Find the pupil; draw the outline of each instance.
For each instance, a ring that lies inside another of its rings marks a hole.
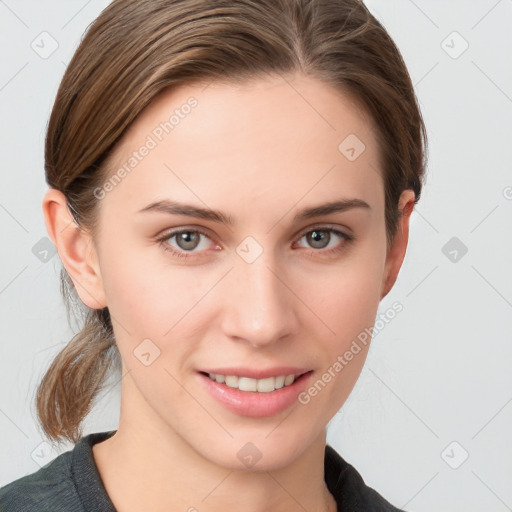
[[[189,232],[183,232],[179,234],[177,241],[179,246],[183,249],[194,249],[197,245],[198,237],[199,233]]]
[[[329,239],[329,237],[326,231],[322,231],[318,230],[319,231],[313,231],[310,236],[313,247],[317,248],[321,248],[325,247],[328,243]],[[327,240],[327,244],[325,243]]]

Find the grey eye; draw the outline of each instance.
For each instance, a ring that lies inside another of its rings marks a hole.
[[[329,244],[331,235],[330,231],[326,230],[314,230],[305,235],[308,243],[313,247],[320,249],[325,248]]]
[[[200,241],[201,235],[199,232],[189,231],[184,231],[174,235],[176,238],[177,245],[184,250],[191,250],[195,249],[198,245]]]

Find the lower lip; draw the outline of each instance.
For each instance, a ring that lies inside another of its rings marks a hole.
[[[296,379],[293,384],[270,392],[257,392],[243,391],[212,380],[209,376],[199,373],[198,374],[203,384],[212,396],[229,409],[234,412],[241,415],[251,417],[262,417],[271,416],[285,410],[297,401],[297,397],[306,388],[312,374],[312,370]]]

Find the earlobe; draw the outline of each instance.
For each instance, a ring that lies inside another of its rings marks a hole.
[[[404,258],[408,242],[410,216],[414,208],[415,195],[413,190],[407,189],[402,192],[399,200],[398,209],[403,213],[398,220],[398,227],[392,244],[387,253],[385,267],[384,275],[381,292],[381,299],[385,297],[392,288],[396,280]]]
[[[96,251],[92,242],[91,235],[78,226],[68,207],[65,194],[51,187],[45,194],[42,202],[42,206],[46,228],[49,236],[56,247],[63,265],[70,277],[81,300],[85,305],[93,309],[100,309],[106,307],[106,303]]]

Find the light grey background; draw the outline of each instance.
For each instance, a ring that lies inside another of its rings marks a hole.
[[[362,474],[366,482],[396,505],[409,511],[496,512],[512,510],[512,433],[512,267],[512,63],[512,0],[396,0],[372,0],[366,2],[373,14],[383,23],[403,53],[417,91],[430,139],[428,178],[420,204],[412,216],[409,248],[397,284],[380,306],[383,313],[396,300],[405,308],[375,336],[364,370],[346,404],[329,424],[328,441]],[[50,252],[40,204],[46,188],[43,170],[43,144],[47,120],[61,77],[85,29],[109,2],[105,1],[24,1],[0,0],[0,74],[2,186],[0,190],[1,253],[0,298],[0,486],[35,470],[72,445],[66,444],[56,453],[45,441],[35,420],[34,395],[36,386],[53,357],[72,336],[59,290],[60,259]],[[119,391],[114,382],[112,392],[104,394],[85,424],[84,434],[116,428],[119,415]]]

